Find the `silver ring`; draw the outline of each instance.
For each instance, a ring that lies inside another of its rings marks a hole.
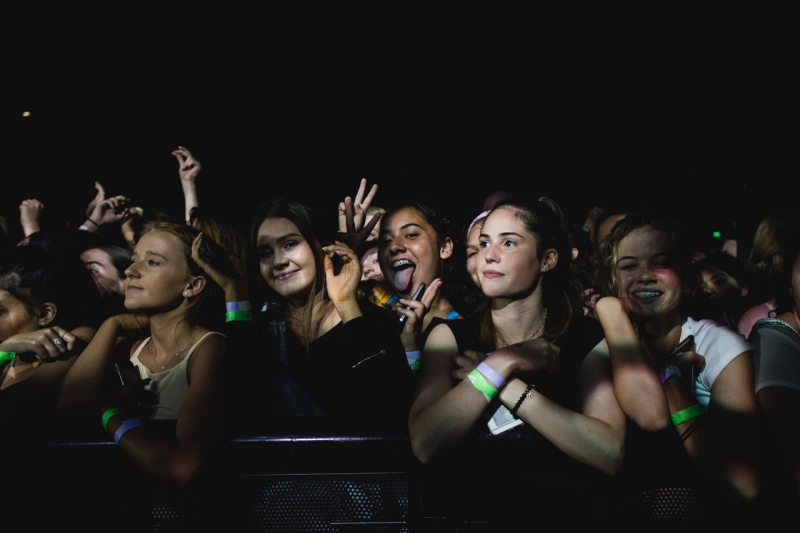
[[[63,347],[63,343],[64,344],[61,338],[56,338],[58,339],[54,339],[53,342],[54,343],[56,347],[60,348]]]

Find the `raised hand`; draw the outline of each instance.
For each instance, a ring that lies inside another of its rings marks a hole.
[[[198,160],[194,158],[189,150],[184,147],[179,146],[177,150],[172,151],[172,155],[175,156],[179,163],[179,176],[182,181],[194,182],[202,169],[202,166]]]
[[[20,206],[20,222],[23,229],[24,236],[27,237],[33,233],[40,231],[40,217],[45,207],[42,203],[35,199],[25,199]]]
[[[414,301],[410,299],[400,299],[396,307],[396,311],[401,315],[405,315],[407,318],[400,333],[400,338],[406,351],[413,351],[422,349],[419,343],[419,338],[422,328],[424,318],[435,299],[442,284],[441,278],[435,278],[425,290],[422,297],[419,301]]]
[[[192,257],[199,267],[222,288],[225,293],[225,297],[227,302],[241,301],[245,301],[249,299],[249,295],[247,289],[245,269],[239,260],[235,255],[231,254],[227,256],[230,259],[239,275],[234,279],[217,270],[200,251],[203,240],[210,238],[201,233],[193,240],[192,251]]]
[[[339,238],[346,242],[349,247],[356,251],[367,240],[370,234],[381,218],[381,214],[377,212],[367,223],[365,220],[367,212],[378,189],[378,185],[373,185],[369,193],[365,196],[367,183],[366,179],[362,179],[354,201],[349,195],[339,205],[338,213],[339,221]]]
[[[361,276],[361,267],[359,259],[355,252],[342,242],[337,241],[334,245],[327,246],[322,249],[325,254],[324,261],[327,294],[344,322],[361,315],[356,298],[357,291]],[[335,276],[332,258],[335,254],[343,260],[343,265],[339,274]]]
[[[86,214],[87,218],[90,218],[97,204],[105,200],[105,192],[104,188],[97,180],[94,184],[96,191],[96,195],[88,205],[86,210]]]
[[[123,219],[128,213],[127,205],[130,200],[126,197],[120,195],[104,200],[97,205],[88,220],[100,226],[111,223],[117,222]]]

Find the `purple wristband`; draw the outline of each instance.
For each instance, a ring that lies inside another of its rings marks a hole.
[[[681,378],[681,374],[679,368],[673,365],[664,369],[660,374],[660,378],[662,385],[666,383],[667,380],[674,376]]]
[[[122,436],[128,431],[135,428],[140,428],[144,426],[143,422],[138,419],[132,418],[124,421],[119,427],[116,431],[114,435],[114,439],[117,445],[119,445],[119,442]]]
[[[236,302],[226,302],[226,312],[243,311],[251,311],[251,305],[249,301],[238,301]]]
[[[505,379],[498,373],[483,361],[475,368],[488,379],[488,380],[492,382],[498,391],[506,384]]]

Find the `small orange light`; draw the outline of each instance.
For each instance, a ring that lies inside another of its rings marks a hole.
[[[24,111],[22,114],[22,117],[28,117],[32,114],[28,111]]]

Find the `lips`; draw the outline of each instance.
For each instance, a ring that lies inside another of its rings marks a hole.
[[[501,273],[493,270],[487,270],[483,272],[483,277],[487,279],[495,279],[503,276],[505,275]]]
[[[654,300],[663,295],[663,292],[659,291],[636,291],[631,294],[637,299],[644,302],[649,302]]]
[[[401,259],[392,263],[391,268],[394,273],[393,284],[396,291],[400,293],[404,293],[408,291],[411,284],[412,278],[416,268],[415,264],[409,260],[405,259]]]
[[[294,275],[300,271],[298,270],[300,269],[289,272],[285,272],[278,275],[274,276],[275,281],[284,281],[290,278]]]

